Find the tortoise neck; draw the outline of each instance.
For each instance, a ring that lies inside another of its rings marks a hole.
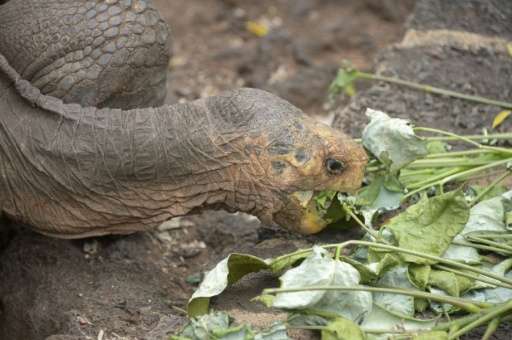
[[[154,227],[171,218],[209,207],[249,212],[256,210],[254,195],[255,183],[243,168],[247,158],[244,152],[245,135],[225,124],[220,124],[219,120],[204,101],[153,108],[129,110],[85,108],[75,104],[64,104],[58,99],[42,95],[35,87],[21,79],[0,54],[0,108],[7,108],[0,117],[1,198],[2,208],[6,214],[33,226],[42,233],[67,238],[129,233]]]

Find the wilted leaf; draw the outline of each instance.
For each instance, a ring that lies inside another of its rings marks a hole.
[[[172,336],[170,340],[203,340],[207,339],[226,340],[289,340],[285,325],[281,322],[274,323],[269,330],[265,330],[257,333],[248,325],[233,325],[228,315],[224,312],[215,312],[196,318],[192,318],[187,326],[176,336]]]
[[[437,270],[432,270],[430,274],[429,280],[429,284],[438,288],[449,294],[447,295],[458,297],[464,292],[468,290],[473,286],[474,280],[468,279],[450,272]]]
[[[403,192],[394,192],[387,189],[384,185],[384,177],[380,176],[375,178],[370,185],[364,188],[358,193],[357,200],[358,205],[362,206],[361,211],[367,225],[372,226],[372,222],[374,218],[375,214],[394,210],[400,208],[400,201],[403,196]]]
[[[512,300],[512,289],[501,287],[494,288],[488,288],[476,290],[473,290],[465,294],[463,297],[468,299],[495,304],[502,303]],[[504,270],[510,269],[512,259],[508,259],[499,264],[493,268],[493,272],[498,274]],[[509,279],[512,279],[512,271],[510,271],[506,274],[500,274]],[[488,284],[482,283],[481,286],[485,285],[489,286]]]
[[[392,232],[400,247],[437,256],[443,255],[455,236],[461,231],[468,219],[469,213],[469,209],[463,197],[459,191],[455,192],[451,192],[431,198],[423,198],[416,204],[410,207],[404,212],[397,216],[393,217],[385,227]],[[402,253],[402,257],[405,261],[423,264],[433,263],[433,261]]]
[[[287,321],[288,326],[294,326],[300,328],[300,326],[323,326],[328,324],[329,322],[327,319],[321,316],[313,314],[289,314]]]
[[[363,145],[384,164],[388,165],[393,174],[403,167],[428,153],[426,142],[417,136],[415,134],[413,129],[405,119],[391,118],[383,112],[370,109],[367,109],[366,114],[371,120],[363,132]]]
[[[424,290],[427,286],[429,280],[431,269],[430,265],[424,265],[410,264],[408,268],[409,279],[418,289]]]
[[[415,311],[414,304],[414,297],[400,294],[382,293],[374,293],[374,304],[386,310],[398,315],[412,317]],[[407,266],[402,266],[395,267],[388,271],[378,280],[376,285],[380,287],[397,288],[401,288],[415,290],[415,287],[409,282]]]
[[[406,318],[397,316],[385,310],[378,306],[374,306],[371,313],[365,319],[365,320],[361,326],[364,331],[376,331],[389,330],[391,334],[394,331],[408,331],[429,330],[436,325],[436,320],[423,320],[412,318]]]
[[[506,203],[506,193],[501,196],[496,197],[482,201],[470,209],[468,221],[460,233],[454,239],[454,241],[465,241],[464,235],[476,234],[484,232],[507,232],[504,218],[506,210],[505,201]],[[469,246],[451,245],[442,256],[448,259],[474,264],[480,262],[480,257],[477,249]]]
[[[199,340],[208,339],[211,333],[215,330],[220,330],[229,328],[230,324],[230,320],[228,314],[221,312],[217,312],[205,315],[198,318],[191,319],[189,323],[182,331],[178,336],[171,337],[171,339],[186,339]]]
[[[497,115],[495,117],[492,124],[492,128],[495,128],[502,124],[512,113],[512,111],[508,110],[503,110],[505,111],[502,111]]]
[[[311,255],[307,258],[297,267],[289,270],[280,278],[281,282],[281,288],[305,288],[313,286],[355,286],[359,284],[360,280],[359,272],[349,264],[339,261],[333,260],[330,255],[325,249],[318,247],[314,247]],[[282,293],[277,294],[272,307],[287,309],[304,309],[326,311],[331,312],[351,320],[359,320],[371,310],[372,300],[371,294],[366,292],[316,291],[300,291],[302,292]]]
[[[227,286],[236,282],[247,274],[269,268],[266,262],[259,258],[250,255],[238,254],[232,254],[217,264],[215,268],[208,272],[199,287],[189,300],[188,307],[188,315],[192,317],[208,313],[209,301],[211,297],[221,294],[225,290]]]
[[[341,318],[338,318],[328,324],[325,329],[321,333],[321,340],[365,340],[365,336],[357,324],[349,320]]]

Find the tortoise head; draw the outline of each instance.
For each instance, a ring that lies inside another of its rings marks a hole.
[[[251,184],[260,200],[254,209],[250,211],[266,223],[276,223],[284,227],[301,233],[308,234],[320,231],[326,225],[312,214],[304,198],[311,198],[316,191],[331,190],[345,192],[352,192],[359,188],[362,182],[367,161],[367,155],[362,147],[344,134],[307,116],[300,110],[284,100],[263,91],[245,89],[243,104],[237,103],[238,112],[244,112],[244,116],[250,116],[249,128],[244,141],[245,155],[250,160],[244,170],[251,178]]]

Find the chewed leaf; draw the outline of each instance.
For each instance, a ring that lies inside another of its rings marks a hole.
[[[394,173],[403,167],[417,159],[428,154],[427,143],[417,136],[407,120],[395,118],[391,118],[383,112],[370,109],[367,109],[366,114],[371,120],[363,132],[363,145],[383,163],[389,166],[391,172]]]
[[[443,255],[455,236],[462,230],[468,219],[469,213],[469,208],[463,196],[459,191],[451,192],[431,198],[424,198],[416,204],[410,207],[404,212],[390,220],[390,222],[384,226],[392,232],[400,247],[438,256]],[[409,262],[424,264],[432,263],[432,261],[410,255],[403,254],[402,258]]]
[[[208,313],[209,303],[210,298],[220,294],[231,284],[235,283],[247,274],[270,268],[264,260],[250,255],[238,254],[232,254],[217,264],[215,268],[208,272],[199,287],[189,300],[188,307],[188,315],[192,317]]]
[[[352,321],[346,319],[340,318],[336,318],[335,320],[327,324],[322,331],[322,340],[365,340],[365,336],[359,326]]]
[[[281,288],[305,288],[306,290],[299,292],[281,293],[277,294],[273,302],[273,307],[287,309],[303,309],[307,308],[312,310],[327,311],[351,320],[361,320],[366,314],[370,312],[372,304],[372,298],[370,293],[364,292],[322,291],[307,291],[307,287],[316,286],[357,286],[360,282],[360,276],[358,271],[349,264],[332,259],[328,252],[322,248],[318,247],[314,247],[311,255],[307,258],[297,267],[289,270],[280,278],[281,282]]]
[[[358,193],[357,200],[357,204],[362,206],[361,211],[367,225],[371,226],[375,215],[381,212],[385,212],[394,210],[400,208],[400,201],[403,196],[403,193],[390,191],[385,187],[384,183],[385,177],[380,176],[375,178],[370,185],[364,188]]]
[[[497,115],[495,117],[492,124],[492,128],[495,128],[502,124],[512,113],[512,111],[508,110],[503,110],[505,111],[502,111]]]

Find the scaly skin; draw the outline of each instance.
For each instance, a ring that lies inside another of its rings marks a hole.
[[[261,90],[242,89],[185,104],[128,110],[66,104],[61,100],[43,93],[31,83],[39,70],[31,70],[32,78],[23,74],[23,70],[33,69],[34,61],[9,58],[5,46],[5,41],[13,41],[11,37],[3,38],[6,18],[3,6],[12,6],[10,19],[18,12],[33,18],[40,14],[21,5],[25,0],[11,0],[0,8],[0,64],[0,207],[7,216],[30,225],[39,232],[56,237],[73,238],[111,234],[122,234],[151,228],[170,218],[196,212],[205,208],[221,208],[231,211],[243,211],[257,216],[267,223],[275,223],[303,233],[317,232],[319,228],[306,221],[304,209],[292,194],[297,191],[326,190],[352,191],[360,186],[367,156],[361,147],[342,134],[309,118],[288,102]],[[101,103],[119,102],[121,107],[129,107],[135,103],[114,91],[103,94],[100,100],[83,86],[76,93]],[[138,12],[137,6],[146,2],[134,0],[123,12],[123,18],[129,17],[129,13],[144,15],[145,11]],[[51,70],[55,64],[47,60],[43,64],[51,65],[45,73],[60,75],[60,69]],[[92,1],[66,1],[73,9]],[[155,70],[150,67],[142,79],[147,79]],[[113,6],[130,1],[108,1]],[[34,5],[43,1],[30,0]],[[84,16],[89,12],[78,9]],[[49,12],[41,11],[47,19]],[[149,98],[156,98],[149,90]]]
[[[159,106],[163,104],[166,93],[166,80],[169,55],[169,35],[167,25],[160,17],[156,9],[144,0],[10,0],[0,8],[0,51],[23,78],[29,81],[45,94],[61,98],[67,103],[78,103],[84,106],[119,108],[129,109],[138,107]]]

